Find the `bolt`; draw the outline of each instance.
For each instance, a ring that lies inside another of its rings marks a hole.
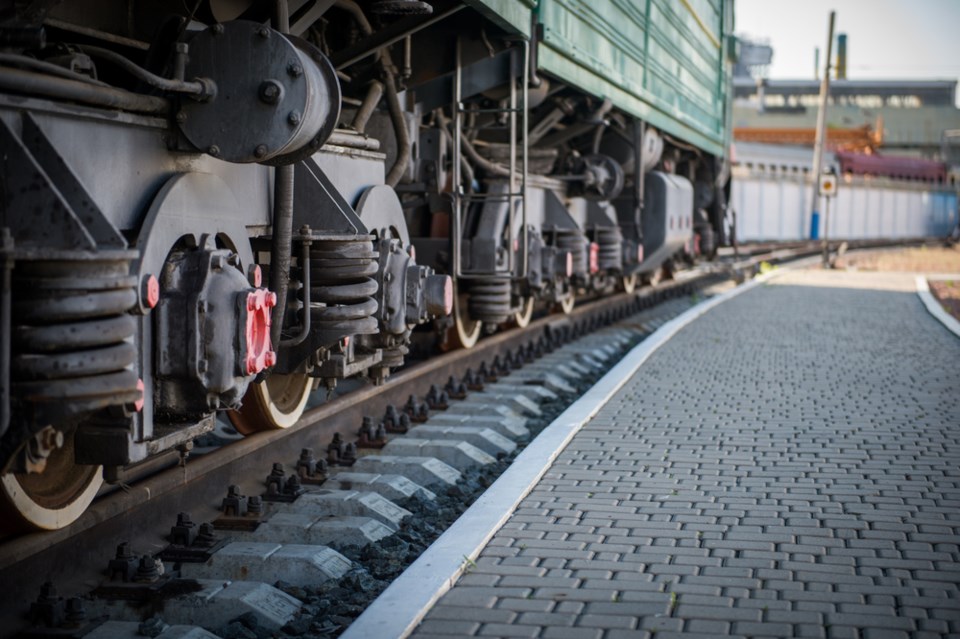
[[[142,277],[140,290],[141,302],[147,309],[151,309],[155,307],[159,301],[160,294],[159,283],[156,277],[151,274],[147,274]]]
[[[298,78],[303,74],[303,69],[302,65],[298,62],[294,61],[289,64],[287,68],[288,73],[293,77]]]
[[[386,282],[390,282],[393,280],[393,276],[391,272],[386,272],[384,275],[384,281]]]
[[[182,110],[180,110],[176,113],[175,118],[178,123],[184,123],[187,119],[187,113]]]
[[[58,599],[58,593],[55,586],[52,582],[48,581],[41,584],[40,594],[37,601],[48,601]]]
[[[259,96],[261,101],[268,104],[276,104],[282,99],[284,91],[282,85],[277,81],[273,79],[263,80],[259,88]]]
[[[66,621],[70,624],[76,624],[82,621],[86,618],[86,612],[83,604],[83,600],[78,597],[73,597],[66,600]]]
[[[204,546],[212,545],[215,539],[214,525],[208,522],[200,525],[196,541],[198,545],[206,545]]]
[[[255,157],[263,159],[267,155],[268,149],[266,145],[260,144],[255,148],[254,153]]]
[[[208,149],[207,151],[210,156],[214,157],[218,157],[220,154],[220,148],[216,145],[211,145]]]
[[[162,574],[160,561],[155,559],[148,554],[144,554],[140,559],[136,574],[135,573],[133,581],[142,583],[147,582],[154,582],[158,580]]]
[[[138,627],[137,634],[142,636],[151,637],[156,637],[163,633],[169,627],[159,616],[155,616],[140,623]]]
[[[220,254],[214,254],[211,259],[211,265],[214,270],[223,270],[226,261],[224,256]]]
[[[254,514],[258,515],[262,513],[263,507],[262,496],[251,496],[248,501],[248,511],[250,514]]]
[[[42,437],[42,446],[47,449],[58,449],[62,447],[64,443],[64,436],[62,432],[54,429],[46,429],[41,433]]]
[[[266,39],[270,37],[270,31],[266,26],[261,26],[256,31],[257,35],[262,38]]]
[[[222,35],[224,31],[224,28],[222,24],[216,24],[212,27],[212,31],[214,35]]]
[[[134,556],[128,542],[123,542],[117,546],[116,553],[116,559],[128,559]]]
[[[297,111],[291,111],[288,116],[287,120],[290,125],[294,126],[298,125],[301,121],[301,114]]]

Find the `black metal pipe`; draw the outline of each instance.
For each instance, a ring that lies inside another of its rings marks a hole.
[[[201,100],[213,98],[216,93],[216,85],[211,79],[199,78],[193,81],[187,81],[164,78],[156,75],[140,67],[124,56],[110,50],[84,44],[79,50],[93,57],[102,59],[116,65],[134,77],[150,86],[166,91],[181,93],[194,96]]]
[[[10,255],[13,248],[13,241],[8,229],[3,227],[0,231],[0,347],[0,402],[0,438],[4,435],[9,425],[10,407],[10,342],[12,338],[10,321],[11,315],[11,271],[13,267],[13,261]]]
[[[302,243],[302,252],[300,265],[302,273],[301,282],[303,293],[303,316],[299,333],[295,336],[280,342],[280,347],[293,347],[300,344],[308,337],[311,330],[311,287],[310,264],[310,247],[312,242],[305,239]],[[305,228],[302,232],[309,233],[309,228]]]
[[[380,51],[378,60],[383,74],[387,104],[397,143],[397,157],[386,178],[385,183],[392,187],[397,185],[405,172],[412,156],[412,147],[404,119],[402,107],[399,100],[393,66],[388,50],[384,47]],[[349,12],[357,23],[364,35],[371,35],[373,30],[361,7],[353,0],[337,0],[335,6]]]
[[[281,333],[286,309],[292,251],[292,233],[294,182],[294,165],[288,165],[275,168],[274,202],[269,287],[277,296],[276,306],[272,309],[271,324],[271,342],[275,347],[281,343]]]
[[[94,86],[109,87],[107,83],[95,79],[70,70],[55,64],[33,58],[23,55],[7,53],[0,53],[0,66],[7,67],[21,68],[67,79],[86,83]]]
[[[378,81],[373,81],[370,86],[364,100],[353,119],[350,126],[359,133],[363,133],[369,120],[380,101],[384,92],[384,84]]]
[[[275,349],[280,346],[283,325],[287,304],[292,256],[292,235],[295,165],[286,165],[275,168],[274,199],[269,287],[277,296],[276,304],[271,313],[271,343]],[[289,30],[289,8],[286,0],[276,0],[274,20],[278,31],[286,34]]]
[[[131,112],[160,115],[170,112],[170,102],[164,98],[139,94],[116,88],[95,86],[85,82],[50,76],[46,74],[30,72],[17,69],[6,68],[0,75],[0,91],[10,91],[16,93],[41,96],[54,99],[72,101],[94,106],[118,109]]]
[[[385,88],[387,105],[394,131],[397,144],[397,156],[385,180],[386,184],[392,187],[396,186],[406,171],[412,156],[412,146],[397,91],[395,78],[388,64],[388,57],[384,51],[381,61],[385,78]]]

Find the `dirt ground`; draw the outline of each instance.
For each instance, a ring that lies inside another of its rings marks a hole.
[[[836,264],[836,268],[869,271],[888,271],[940,274],[960,274],[960,244],[952,247],[925,247],[888,251],[875,251],[852,254],[839,258]],[[955,279],[932,279],[928,280],[931,291],[949,313],[960,320],[960,278]]]
[[[960,320],[960,280],[928,280],[929,286],[931,291],[948,313],[952,315],[956,319]]]

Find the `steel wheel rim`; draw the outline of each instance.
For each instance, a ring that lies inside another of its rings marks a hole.
[[[312,380],[309,376],[300,374],[272,375],[262,382],[253,385],[248,389],[243,405],[239,411],[230,411],[229,417],[234,426],[241,434],[248,435],[258,432],[288,428],[297,423],[305,410],[307,401],[312,390]]]
[[[39,474],[8,474],[0,477],[0,492],[5,507],[15,516],[8,520],[14,529],[55,530],[66,527],[78,519],[90,505],[103,483],[101,466],[78,465],[74,463],[74,437],[72,433],[67,437],[63,447],[52,452],[49,457],[45,471]]]
[[[472,348],[479,340],[483,324],[479,321],[470,319],[467,314],[467,295],[458,293],[456,281],[454,287],[454,298],[453,313],[454,325],[448,332],[448,344],[451,340],[454,348]]]
[[[526,328],[530,323],[533,316],[535,301],[531,296],[523,299],[521,303],[521,310],[516,312],[514,315],[514,320],[518,328]]]

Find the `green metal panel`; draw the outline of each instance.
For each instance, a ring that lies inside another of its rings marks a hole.
[[[525,37],[529,38],[531,30],[532,14],[538,0],[466,0],[466,4],[473,7],[503,28],[521,34]]]
[[[732,0],[539,0],[539,20],[544,26],[544,38],[539,49],[539,68],[594,95],[609,98],[615,105],[666,132],[717,155],[722,155],[727,132],[725,123],[728,86],[724,45],[726,32],[732,31]]]

